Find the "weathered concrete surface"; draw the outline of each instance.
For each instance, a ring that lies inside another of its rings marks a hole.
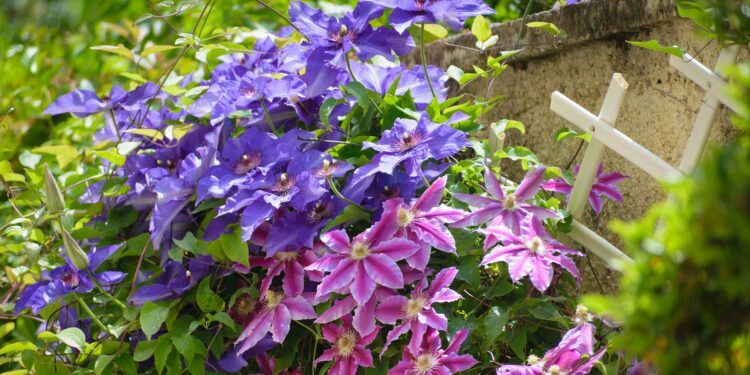
[[[506,145],[522,145],[534,150],[547,165],[564,167],[571,159],[579,145],[579,141],[571,138],[556,144],[553,133],[561,127],[575,128],[550,110],[550,94],[556,89],[597,115],[613,73],[621,72],[630,84],[616,127],[674,166],[678,164],[704,94],[701,89],[670,67],[667,55],[629,45],[625,41],[659,40],[664,45],[677,45],[686,49],[708,67],[713,67],[718,55],[717,46],[696,37],[692,23],[678,17],[675,5],[669,0],[593,0],[579,4],[530,16],[526,22],[537,21],[552,22],[567,34],[564,38],[556,38],[539,29],[527,29],[517,45],[525,47],[505,73],[496,80],[489,95],[503,95],[507,98],[485,116],[485,122],[489,123],[504,118],[519,120],[526,125],[527,133],[524,137],[511,129]],[[656,181],[618,155],[608,150],[604,156],[606,170],[618,170],[631,177],[620,185],[625,197],[624,205],[607,202],[600,217],[583,220],[592,228],[619,247],[622,242],[608,230],[608,223],[613,219],[632,221],[642,216],[649,207],[665,198],[665,194]],[[473,46],[474,38],[470,35],[461,35],[428,46],[427,62],[445,68],[455,65],[469,71],[472,65],[486,66],[486,57],[474,51],[450,45]],[[493,30],[500,38],[502,47],[489,52],[513,49],[522,24],[520,20],[493,26]],[[711,142],[723,142],[733,133],[728,110],[722,109],[711,132]],[[615,287],[617,274],[607,270],[599,259],[592,259],[597,274],[608,291]],[[580,265],[584,273],[584,290],[599,290],[590,269],[585,263]],[[472,84],[461,91],[483,96],[487,86],[485,81],[480,84]],[[510,170],[510,174],[518,179],[521,172]],[[583,151],[575,160],[580,161]]]

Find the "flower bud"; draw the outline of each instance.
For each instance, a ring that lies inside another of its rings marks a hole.
[[[73,266],[79,270],[87,269],[89,265],[89,260],[87,255],[80,246],[65,229],[62,229],[63,242],[67,257],[69,258]]]
[[[52,174],[48,166],[45,166],[45,183],[46,203],[47,211],[51,214],[59,214],[63,212],[65,208],[65,201],[63,195],[55,178]]]

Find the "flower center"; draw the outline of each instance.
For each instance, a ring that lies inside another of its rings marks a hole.
[[[256,92],[256,91],[255,87],[251,86],[250,86],[243,88],[241,91],[244,96],[248,97],[252,97]]]
[[[339,355],[343,357],[347,357],[351,355],[356,345],[358,337],[357,333],[351,330],[347,330],[340,336],[336,340],[335,346]]]
[[[416,361],[414,367],[415,372],[419,375],[423,375],[427,374],[434,368],[437,363],[437,357],[432,354],[423,354],[418,356]]]
[[[402,207],[399,207],[397,217],[398,215],[398,224],[400,227],[404,227],[410,224],[414,218],[414,216],[413,212]]]
[[[551,365],[547,372],[548,375],[562,375],[563,373],[560,367],[561,366],[555,365],[552,366]]]
[[[406,304],[404,305],[403,310],[406,319],[411,319],[417,316],[422,310],[425,305],[426,305],[427,301],[424,297],[419,296],[408,300]]]
[[[503,202],[503,207],[507,210],[514,210],[516,207],[517,202],[516,198],[514,194],[508,194]]]
[[[390,188],[389,186],[384,186],[383,189],[381,196],[382,200],[386,200],[398,197],[400,191],[398,187],[394,188]]]
[[[269,309],[274,309],[283,299],[284,295],[280,293],[272,292],[274,291],[268,290],[270,291],[266,291],[265,296],[266,307]]]
[[[311,224],[318,223],[326,217],[332,212],[333,208],[333,201],[327,201],[323,202],[319,201],[318,200],[312,210],[307,211],[307,222]]]
[[[539,364],[541,360],[538,356],[532,354],[527,357],[527,361],[528,365],[533,366]]]
[[[361,242],[357,242],[352,245],[352,247],[350,257],[355,260],[360,260],[368,256],[370,252],[369,246],[365,243]]]
[[[536,236],[529,241],[524,245],[534,254],[542,253],[544,250],[544,244],[540,237]]]
[[[296,260],[299,255],[299,252],[295,252],[291,251],[293,252],[279,252],[274,255],[274,257],[280,261],[285,262]]]
[[[80,278],[79,273],[73,270],[68,270],[64,272],[62,279],[63,284],[67,287],[73,289],[79,286],[80,282]]]
[[[314,173],[317,177],[326,178],[334,174],[340,167],[340,163],[336,162],[332,163],[329,160],[325,159],[323,161],[323,166],[315,170]]]
[[[411,132],[413,133],[406,132],[408,133],[404,133],[401,139],[397,140],[394,146],[395,149],[402,152],[412,149],[421,143],[423,137],[421,133],[417,132]]]
[[[256,303],[251,294],[245,293],[238,297],[235,302],[232,308],[237,314],[242,316],[246,316],[254,311],[256,306]]]
[[[272,187],[272,191],[279,193],[285,193],[289,191],[294,185],[296,181],[294,177],[289,177],[286,173],[282,173],[279,179]]]
[[[577,305],[575,314],[577,319],[579,323],[583,323],[591,320],[592,318],[592,314],[590,314],[588,308],[585,306],[581,305]]]
[[[242,156],[235,167],[234,172],[237,174],[246,174],[260,165],[262,161],[262,155],[259,153],[250,153],[242,155]]]

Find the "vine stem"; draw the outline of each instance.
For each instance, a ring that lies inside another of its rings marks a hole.
[[[126,305],[124,304],[116,298],[110,293],[106,291],[103,287],[96,279],[92,271],[86,268],[86,272],[92,282],[99,291],[110,299],[117,305],[124,310],[126,309]]]
[[[147,250],[150,243],[151,243],[151,239],[149,237],[149,239],[146,243],[141,253],[135,270],[128,299],[132,301],[132,298],[134,294],[136,285],[137,283],[137,277],[143,262],[146,251]]]
[[[276,136],[280,137],[281,135],[278,130],[275,126],[272,120],[269,112],[265,103],[265,99],[261,98],[260,102],[264,113],[265,118],[268,124],[272,131]]]
[[[348,53],[345,53],[345,60],[347,69],[350,76],[354,82],[358,82],[358,81],[355,75],[351,66],[350,59]]]
[[[107,334],[111,336],[115,337],[99,319],[93,312],[90,308],[77,293],[73,293],[78,303],[84,310],[101,329]]]
[[[298,324],[303,327],[314,335],[316,341],[322,340],[322,337],[314,330],[309,326],[299,321],[294,321]]]
[[[432,94],[433,98],[437,99],[437,96],[434,90],[429,73],[426,62],[425,43],[425,32],[424,34],[425,25],[423,21],[420,26],[421,33],[420,44],[420,49],[421,61],[422,65],[428,85]]]
[[[262,0],[256,0],[257,4],[258,3],[272,12],[281,18],[292,27],[300,34],[307,39],[299,28],[294,24],[293,24],[289,18],[277,10],[272,7],[264,1]]]
[[[328,182],[332,192],[338,197],[347,203],[356,207],[364,211],[368,211],[367,209],[345,197],[338,189],[334,183],[331,177],[330,176],[326,178]]]

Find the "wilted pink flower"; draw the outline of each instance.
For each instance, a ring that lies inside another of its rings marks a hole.
[[[481,266],[502,261],[508,264],[509,273],[514,284],[522,278],[527,275],[536,289],[543,293],[549,286],[553,276],[553,263],[558,264],[572,274],[576,279],[580,281],[580,274],[574,261],[568,257],[572,255],[579,256],[584,255],[578,251],[564,246],[552,238],[537,217],[529,216],[523,223],[520,234],[513,233],[509,228],[500,226],[491,226],[479,231],[487,235],[484,246],[486,251],[499,242],[503,242],[501,246],[497,246],[482,259]]]
[[[291,321],[296,320],[312,319],[316,318],[316,314],[310,303],[302,296],[289,297],[283,294],[269,290],[264,293],[262,301],[264,305],[261,309],[244,329],[242,333],[234,343],[240,345],[237,352],[241,354],[259,342],[269,331],[272,335],[272,339],[279,343],[283,342],[289,332]]]
[[[491,221],[490,226],[505,226],[509,228],[515,233],[520,233],[520,224],[526,216],[533,215],[543,220],[555,216],[555,212],[527,203],[537,192],[543,180],[543,176],[546,168],[541,166],[529,171],[513,193],[506,194],[494,173],[487,167],[485,171],[485,188],[491,197],[485,197],[460,193],[453,193],[455,198],[477,209],[462,219],[455,222],[453,226],[458,227],[477,226]]]
[[[598,168],[598,172],[591,189],[588,200],[597,215],[601,212],[603,204],[603,197],[607,197],[621,203],[623,202],[623,197],[615,185],[628,177],[618,172],[604,173],[603,166],[601,163]],[[547,180],[542,186],[543,189],[564,194],[569,199],[574,187],[563,179]],[[577,175],[580,169],[580,165],[576,165],[574,169],[574,175]]]
[[[357,304],[362,305],[369,301],[377,284],[388,288],[399,289],[403,287],[404,281],[403,274],[396,262],[412,255],[419,249],[418,245],[408,240],[392,237],[397,229],[397,212],[393,211],[382,216],[380,221],[375,224],[367,231],[357,236],[350,242],[348,235],[344,230],[339,230],[328,232],[322,235],[321,239],[333,253],[326,254],[315,263],[307,267],[307,270],[330,272],[323,279],[317,290],[317,296],[321,297],[334,292],[345,293],[350,292]]]
[[[415,269],[424,270],[429,260],[432,247],[445,252],[456,253],[455,241],[449,230],[445,227],[444,223],[452,223],[460,219],[465,215],[463,211],[442,206],[438,207],[442,198],[447,178],[445,176],[435,181],[413,204],[409,205],[399,198],[389,200],[383,203],[385,215],[393,214],[395,210],[398,223],[398,231],[396,236],[408,239],[420,245],[420,249],[405,260]]]
[[[459,271],[454,267],[444,269],[435,276],[429,288],[424,277],[408,299],[400,294],[383,299],[376,309],[375,316],[378,320],[386,324],[395,325],[397,320],[401,320],[400,324],[396,325],[388,334],[383,353],[391,342],[397,339],[406,332],[412,330],[410,347],[418,347],[428,327],[443,331],[447,330],[448,322],[445,315],[435,311],[432,304],[439,303],[452,302],[462,298],[458,293],[449,288]]]
[[[343,325],[328,324],[322,327],[322,332],[325,340],[332,344],[333,347],[325,350],[320,357],[315,360],[314,364],[326,361],[333,361],[333,365],[329,370],[329,374],[351,375],[355,375],[358,367],[374,367],[371,352],[366,348],[377,336],[379,329],[378,327],[366,336],[362,337],[353,329],[351,324],[352,318],[348,314],[342,318]]]
[[[466,370],[474,366],[478,362],[470,355],[458,355],[457,353],[462,343],[468,337],[468,330],[464,329],[457,332],[449,344],[445,349],[441,349],[441,341],[438,331],[430,328],[420,346],[416,348],[409,347],[405,348],[401,361],[393,368],[388,373],[388,375],[442,375],[451,374]]]

